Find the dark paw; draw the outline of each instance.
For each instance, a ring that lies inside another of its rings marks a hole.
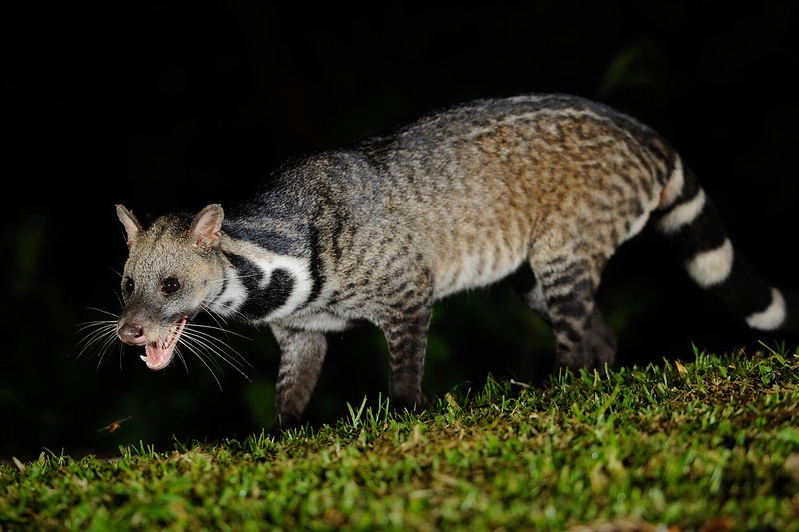
[[[276,439],[280,439],[287,431],[301,427],[302,425],[299,418],[292,416],[277,416],[268,431],[268,435]]]
[[[391,400],[389,403],[389,407],[391,412],[396,415],[413,414],[417,413],[422,409],[417,402],[413,401]]]
[[[602,319],[598,312],[595,312],[589,324],[589,328],[584,341],[584,348],[588,357],[586,369],[597,369],[603,374],[607,368],[612,366],[614,361],[617,342],[615,333],[609,327]]]

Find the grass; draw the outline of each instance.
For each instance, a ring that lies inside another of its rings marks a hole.
[[[71,530],[260,530],[264,529],[531,530],[642,530],[799,530],[799,352],[766,350],[751,356],[697,354],[696,361],[618,370],[605,376],[587,372],[561,374],[539,389],[517,383],[489,381],[483,390],[455,389],[419,415],[390,413],[386,400],[373,409],[363,405],[350,406],[350,416],[334,426],[291,432],[278,441],[261,434],[239,441],[176,443],[173,451],[158,452],[146,444],[121,448],[119,457],[109,460],[91,456],[78,460],[44,451],[35,462],[0,465],[0,530],[66,529]]]

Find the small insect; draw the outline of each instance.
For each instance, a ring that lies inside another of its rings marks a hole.
[[[132,414],[128,416],[112,422],[108,425],[102,428],[98,429],[97,428],[98,432],[106,431],[110,433],[113,433],[121,427],[122,423],[132,418]]]

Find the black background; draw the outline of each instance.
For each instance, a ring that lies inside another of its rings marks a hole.
[[[105,317],[95,309],[117,312],[119,273],[127,251],[113,205],[122,202],[141,216],[201,207],[212,202],[228,203],[246,195],[288,156],[341,145],[438,107],[474,98],[529,92],[562,91],[604,101],[647,122],[669,138],[695,170],[724,217],[735,243],[771,281],[795,288],[796,203],[799,198],[795,164],[799,107],[796,98],[797,13],[793,1],[766,1],[744,7],[712,2],[532,2],[502,7],[487,4],[450,8],[373,4],[357,8],[241,1],[225,3],[119,2],[36,4],[2,9],[3,45],[3,166],[2,355],[0,373],[0,457],[37,455],[44,447],[56,453],[113,452],[118,445],[143,441],[167,449],[172,439],[243,437],[270,423],[277,354],[269,333],[240,328],[251,340],[231,343],[252,365],[246,379],[228,367],[219,375],[221,387],[194,356],[159,373],[150,372],[132,351],[120,353],[118,345],[78,357],[79,324]],[[692,356],[692,342],[705,349],[755,351],[758,338],[772,343],[785,336],[752,335],[727,318],[690,283],[657,239],[648,235],[625,246],[609,267],[600,300],[610,322],[622,335],[619,358],[624,365]],[[539,382],[551,362],[552,341],[546,329],[504,285],[447,299],[435,309],[424,391],[432,398],[456,386],[480,386],[488,373]],[[346,401],[359,404],[366,392],[373,401],[385,388],[386,356],[380,333],[369,328],[333,337],[325,371],[308,416],[316,423],[346,416]],[[115,419],[133,415],[114,434],[97,430]]]

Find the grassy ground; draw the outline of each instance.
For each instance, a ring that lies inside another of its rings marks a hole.
[[[533,530],[799,530],[799,352],[764,350],[756,355],[698,356],[695,363],[675,363],[617,371],[603,378],[594,373],[562,374],[539,390],[516,383],[490,381],[482,391],[456,389],[420,415],[394,416],[383,403],[376,409],[352,406],[350,416],[335,426],[289,434],[278,442],[259,434],[242,441],[176,443],[174,451],[159,454],[145,444],[120,449],[120,457],[109,461],[90,456],[79,460],[44,452],[35,462],[0,465],[0,530],[61,529],[84,530],[166,529],[258,530],[262,529]]]

